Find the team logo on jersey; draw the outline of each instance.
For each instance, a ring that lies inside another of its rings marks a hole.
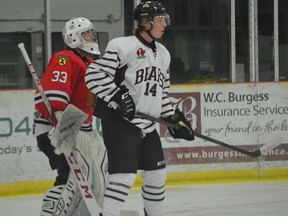
[[[67,56],[58,56],[59,59],[58,64],[62,66],[65,66],[67,62],[70,58]]]
[[[137,59],[146,58],[145,53],[147,51],[143,50],[145,49],[139,48],[136,53],[138,57],[137,58]]]

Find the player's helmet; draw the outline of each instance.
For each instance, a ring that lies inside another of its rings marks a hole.
[[[170,25],[170,18],[166,11],[165,7],[159,2],[153,1],[145,1],[137,5],[137,6],[134,11],[134,21],[136,21],[138,26],[145,24],[145,22],[153,22],[154,18],[158,16],[164,16],[166,21],[167,25]]]
[[[73,49],[74,48],[78,48],[92,54],[99,55],[100,55],[99,47],[96,38],[96,34],[95,37],[95,41],[93,42],[89,42],[85,40],[82,36],[83,33],[89,31],[89,30],[93,32],[95,35],[94,29],[94,25],[87,19],[83,17],[76,17],[78,18],[73,18],[66,22],[65,26],[62,32],[62,36],[64,41],[66,45]]]

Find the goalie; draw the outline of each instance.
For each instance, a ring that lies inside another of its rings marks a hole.
[[[70,215],[68,216],[89,215],[88,210],[83,200],[80,192],[64,155],[69,156],[71,152],[75,149],[80,156],[78,159],[81,167],[85,172],[85,177],[91,187],[100,208],[102,205],[107,178],[107,161],[106,150],[101,137],[96,130],[92,130],[91,122],[94,111],[95,97],[87,88],[84,79],[87,66],[94,61],[89,55],[91,56],[100,54],[93,25],[87,18],[79,17],[67,21],[63,30],[62,35],[67,48],[53,55],[45,72],[41,81],[44,90],[52,109],[51,117],[38,90],[35,95],[35,116],[34,120],[35,128],[35,133],[39,149],[48,157],[50,166],[52,170],[57,170],[57,175],[54,183],[54,187],[50,188],[45,194],[41,208],[41,216],[59,216]],[[53,128],[55,129],[53,133],[49,135]]]

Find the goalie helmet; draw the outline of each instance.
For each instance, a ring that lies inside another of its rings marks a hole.
[[[165,7],[159,2],[153,1],[144,1],[137,6],[134,11],[134,21],[136,21],[138,27],[143,25],[147,22],[152,22],[152,25],[155,17],[159,16],[163,16],[165,19],[167,25],[170,25],[170,18],[166,11]]]
[[[100,55],[99,47],[97,42],[97,38],[94,31],[94,25],[87,19],[83,17],[79,17],[77,18],[73,18],[66,22],[64,29],[63,27],[62,36],[64,41],[66,45],[73,49],[74,48],[78,48],[86,52],[96,55]],[[83,33],[88,32],[86,31],[90,31],[94,34],[95,38],[95,41],[91,42],[87,41],[83,38]]]

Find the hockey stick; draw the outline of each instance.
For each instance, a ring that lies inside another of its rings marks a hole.
[[[85,178],[85,176],[82,170],[77,158],[78,152],[74,149],[70,156],[69,157],[65,156],[76,182],[78,186],[84,201],[86,205],[91,216],[101,216],[102,214],[102,210],[99,206],[94,196],[90,186]],[[34,80],[41,95],[45,105],[49,113],[50,117],[52,116],[52,109],[49,103],[47,96],[46,96],[39,79],[28,55],[26,51],[25,47],[23,43],[19,43],[18,46],[29,69]]]
[[[201,134],[194,132],[194,136],[211,142],[216,144],[233,150],[244,154],[251,157],[256,158],[263,155],[266,152],[273,149],[274,148],[280,144],[281,144],[282,138],[278,136],[273,142],[273,145],[272,143],[268,144],[268,143],[260,147],[261,148],[254,151],[249,151],[239,148],[235,146],[232,146],[228,144],[223,142]],[[137,112],[136,115],[150,120],[156,122],[160,123],[172,128],[176,128],[176,125],[166,121],[165,120],[160,118],[156,118],[140,112]]]

